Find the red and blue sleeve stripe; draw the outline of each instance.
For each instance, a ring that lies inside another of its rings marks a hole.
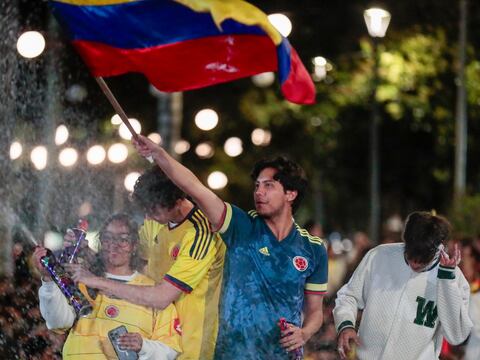
[[[182,291],[186,293],[190,293],[193,289],[187,284],[167,274],[164,275],[164,280],[176,287]]]

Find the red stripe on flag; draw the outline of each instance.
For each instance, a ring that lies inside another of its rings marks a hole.
[[[291,62],[289,75],[281,87],[283,94],[289,101],[300,104],[311,104],[315,103],[315,88],[310,76],[301,61],[295,49],[292,46],[290,57]]]
[[[189,90],[229,81],[267,71],[277,71],[277,61],[276,48],[269,37],[254,35],[228,35],[203,38],[144,49],[131,50],[115,48],[101,43],[82,41],[73,42],[94,76],[109,76],[118,75],[129,72],[143,72],[149,80],[157,89],[168,92]],[[289,92],[296,91],[296,86],[290,84],[287,79],[282,88],[286,86]]]

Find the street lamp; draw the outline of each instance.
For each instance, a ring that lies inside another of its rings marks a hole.
[[[391,17],[390,13],[388,11],[378,8],[371,8],[364,11],[364,17],[367,28],[369,35],[375,38],[382,38],[385,36]]]
[[[379,130],[380,116],[376,99],[377,88],[379,80],[378,71],[379,66],[378,51],[377,47],[379,38],[383,38],[386,33],[391,17],[388,11],[378,8],[371,8],[364,11],[364,17],[368,32],[373,41],[373,56],[374,60],[373,71],[373,79],[371,99],[371,117],[369,133],[370,141],[370,206],[370,219],[369,230],[371,238],[374,243],[378,243],[379,239],[380,215],[380,172],[379,149]]]
[[[312,60],[314,67],[313,77],[314,81],[320,81],[324,79],[327,75],[327,61],[324,57],[320,56],[315,56]]]

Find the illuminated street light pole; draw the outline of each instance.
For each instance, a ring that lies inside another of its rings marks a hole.
[[[170,93],[162,92],[151,86],[150,89],[150,93],[157,98],[157,129],[162,139],[162,145],[172,156],[177,157],[177,156],[173,150],[176,144],[180,139],[181,127],[183,119],[183,92],[176,92]]]
[[[460,12],[459,35],[458,73],[456,81],[457,91],[456,103],[455,130],[455,164],[454,187],[454,197],[455,205],[458,205],[461,198],[465,193],[466,183],[467,153],[467,107],[465,81],[465,63],[466,51],[467,25],[467,0],[460,0]]]
[[[370,216],[369,231],[371,239],[375,243],[379,243],[379,233],[381,213],[380,186],[380,171],[379,148],[379,132],[380,116],[376,96],[379,79],[378,71],[379,67],[379,59],[377,46],[379,38],[383,38],[387,30],[391,17],[390,13],[382,9],[376,8],[371,8],[364,11],[364,18],[369,34],[373,40],[373,55],[374,59],[372,92],[371,99],[371,118],[369,131],[370,143],[370,154],[369,158],[370,166]]]

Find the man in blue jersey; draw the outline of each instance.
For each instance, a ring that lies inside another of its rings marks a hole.
[[[257,163],[252,173],[255,183],[254,198],[256,211],[246,212],[233,205],[226,203],[201,183],[193,173],[173,158],[163,149],[141,135],[134,144],[142,156],[151,156],[168,177],[181,189],[191,196],[208,218],[212,229],[219,231],[227,247],[224,276],[223,294],[221,299],[220,322],[215,359],[289,359],[288,352],[301,348],[312,335],[320,328],[323,321],[323,298],[327,285],[327,255],[323,241],[302,229],[294,222],[293,215],[302,200],[307,184],[303,171],[298,165],[282,157]],[[281,333],[277,324],[281,317],[286,318],[289,327]],[[304,314],[303,324],[301,318],[302,310]]]

